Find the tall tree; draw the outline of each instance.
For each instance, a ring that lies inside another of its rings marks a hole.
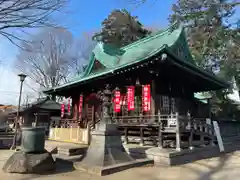
[[[198,63],[198,65],[205,67],[207,66],[214,65],[213,61],[219,60],[223,60],[223,56],[222,52],[226,51],[225,47],[231,44],[230,40],[233,40],[233,33],[232,27],[235,22],[229,22],[230,18],[235,14],[235,8],[239,3],[230,2],[225,0],[199,0],[201,1],[193,0],[188,1],[186,0],[178,0],[176,4],[173,5],[173,13],[170,18],[171,23],[183,24],[187,28],[187,32],[189,39],[189,44]]]
[[[240,41],[240,29],[236,26],[237,22],[232,20],[232,18],[235,14],[236,8],[240,3],[239,1],[229,0],[178,0],[176,4],[173,5],[173,13],[170,18],[170,22],[184,25],[187,33],[190,47],[193,55],[198,65],[206,69],[208,69],[230,80],[231,80],[233,76],[237,79],[237,76],[239,76],[239,71],[240,57],[239,53]]]
[[[100,33],[96,33],[93,38],[94,40],[101,41],[105,43],[111,44],[115,46],[120,47],[130,44],[130,43],[142,38],[146,36],[150,32],[142,26],[142,25],[137,19],[137,17],[133,16],[126,10],[115,10],[110,13],[110,14],[102,23],[102,29]]]
[[[66,4],[68,0],[0,0],[0,35],[6,38],[13,43],[16,44],[16,40],[23,40],[18,36],[14,35],[10,30],[14,29],[21,30],[28,28],[37,28],[40,26],[51,26],[55,25],[51,19],[51,15],[55,12],[59,10]]]
[[[51,88],[56,86],[63,82],[67,81],[72,61],[71,49],[73,45],[73,39],[72,34],[65,29],[61,28],[47,28],[32,38],[34,43],[30,43],[22,42],[22,46],[26,50],[20,50],[20,52],[17,56],[16,63],[16,68],[20,71],[25,73],[35,82],[44,88]]]
[[[95,42],[91,38],[91,32],[87,38],[86,33],[78,39],[74,39],[71,33],[67,30],[63,28],[46,28],[38,34],[32,37],[31,43],[22,42],[22,46],[25,50],[21,49],[17,57],[15,64],[16,69],[27,74],[30,78],[34,82],[40,86],[40,88],[51,88],[59,85],[70,80],[71,78],[81,74],[89,60],[90,54],[95,46]]]
[[[96,44],[96,41],[93,41],[92,39],[94,32],[88,32],[82,34],[79,39],[75,40],[74,46],[72,49],[72,69],[73,75],[79,75],[84,71],[87,66],[89,61],[90,55]]]

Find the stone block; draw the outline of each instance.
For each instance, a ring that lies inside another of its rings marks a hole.
[[[38,154],[29,153],[25,153],[21,151],[17,151],[19,152],[15,152],[6,162],[3,167],[3,172],[9,173],[13,173],[32,174],[30,173],[37,174],[46,173],[46,172],[55,170],[55,161],[54,161],[52,156],[50,153],[46,152]]]

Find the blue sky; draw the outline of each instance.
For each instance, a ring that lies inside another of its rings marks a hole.
[[[163,3],[162,0],[158,0],[153,4],[149,2],[137,8],[125,2],[129,0],[100,0],[102,1],[94,0],[73,0],[69,8],[71,9],[70,16],[67,20],[67,26],[70,26],[70,30],[72,31],[74,35],[78,36],[82,32],[93,31],[101,28],[101,21],[109,14],[111,10],[118,8],[125,8],[132,12],[133,15],[138,16],[141,23],[145,25],[157,26],[162,28],[167,26],[168,22],[167,19],[171,12],[171,5],[177,0],[168,0]]]

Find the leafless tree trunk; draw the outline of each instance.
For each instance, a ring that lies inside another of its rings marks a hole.
[[[14,44],[19,45],[15,42],[19,40],[24,40],[19,37],[9,32],[9,30],[14,29],[22,30],[28,28],[36,28],[46,26],[55,26],[51,19],[52,13],[53,13],[60,10],[66,4],[68,0],[0,0],[0,35],[1,35],[6,38]]]
[[[16,69],[27,74],[29,78],[35,82],[42,88],[52,88],[57,86],[68,81],[73,77],[79,75],[83,70],[84,65],[88,63],[88,60],[93,49],[96,44],[89,37],[88,39],[86,35],[75,41],[70,32],[63,28],[45,28],[44,30],[32,38],[32,43],[22,42],[21,46],[25,49],[20,51],[17,57],[15,64]]]
[[[17,57],[16,64],[16,68],[21,71],[27,74],[32,80],[38,84],[43,88],[51,88],[60,85],[60,83],[66,82],[68,78],[71,63],[71,50],[73,43],[73,39],[72,34],[65,29],[61,28],[47,28],[40,33],[33,37],[33,42],[31,43],[22,42],[21,46],[26,50],[21,50]]]

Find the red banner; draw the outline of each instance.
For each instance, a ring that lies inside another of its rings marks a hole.
[[[120,91],[115,91],[114,100],[114,112],[120,112],[121,108],[120,102],[121,94],[120,96]]]
[[[65,105],[64,102],[61,106],[61,118],[65,117],[64,116],[65,110]]]
[[[129,86],[127,89],[127,97],[128,109],[129,111],[134,110],[134,89],[135,91],[134,86]]]
[[[68,98],[68,114],[72,113],[71,112],[71,98]]]
[[[143,95],[142,93],[142,101],[143,111],[145,112],[150,111],[151,103],[151,92],[150,85],[144,85],[142,91]]]
[[[81,119],[82,113],[83,99],[83,95],[80,95],[79,102],[78,111],[80,119]]]

